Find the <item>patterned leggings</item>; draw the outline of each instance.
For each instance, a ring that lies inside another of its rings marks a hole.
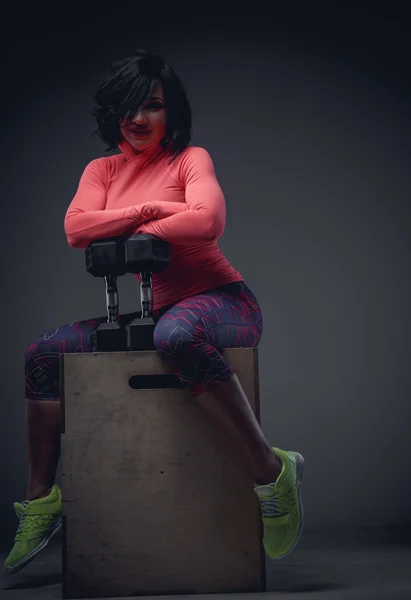
[[[183,300],[174,305],[155,310],[153,316],[155,321],[154,338],[155,348],[181,382],[195,396],[231,378],[232,372],[219,351],[224,348],[249,347],[256,347],[261,339],[263,327],[261,310],[256,298],[244,281],[240,281],[220,286]],[[27,347],[25,354],[25,386],[26,398],[36,400],[56,400],[60,399],[59,378],[59,354],[65,353],[91,352],[91,332],[101,323],[106,321],[108,317],[104,316],[61,326],[40,336]],[[138,312],[121,315],[120,321],[125,323],[142,314]]]

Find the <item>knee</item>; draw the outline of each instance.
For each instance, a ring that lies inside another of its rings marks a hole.
[[[170,319],[160,319],[154,330],[154,345],[156,350],[164,354],[174,355],[179,354],[184,354],[192,343],[193,339],[192,331],[186,329],[176,322]]]
[[[43,334],[38,337],[26,347],[24,355],[26,365],[33,365],[36,360],[45,355],[47,355],[49,361],[56,359],[58,359],[59,355],[62,351],[60,340],[57,337],[57,333],[60,328],[54,330]],[[68,347],[70,347],[70,340],[66,339],[65,342]]]
[[[36,356],[38,355],[39,351],[39,345],[38,340],[35,340],[35,341],[28,345],[25,350],[24,357],[25,363],[26,365],[33,361]]]

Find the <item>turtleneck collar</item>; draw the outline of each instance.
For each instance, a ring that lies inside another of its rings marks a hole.
[[[166,153],[161,143],[156,146],[150,147],[137,154],[135,153],[133,148],[131,144],[124,138],[118,145],[119,149],[125,157],[127,162],[133,161],[140,166],[141,170],[149,164],[158,160],[161,156],[165,156]]]

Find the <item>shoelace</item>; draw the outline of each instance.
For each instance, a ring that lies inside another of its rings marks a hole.
[[[52,514],[29,515],[26,511],[25,513],[21,515],[19,525],[16,534],[17,535],[23,532],[23,530],[29,533],[33,531],[35,527],[44,526],[48,526],[50,522],[53,518]],[[27,520],[28,516],[32,517]]]
[[[262,516],[265,518],[269,518],[281,516],[283,513],[281,512],[279,507],[278,492],[275,492],[273,496],[269,498],[263,498],[259,497],[260,502],[261,506]]]

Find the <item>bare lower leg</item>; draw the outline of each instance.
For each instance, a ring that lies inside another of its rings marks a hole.
[[[261,484],[275,482],[282,470],[282,463],[266,440],[239,380],[236,374],[231,379],[218,385],[214,388],[197,396],[196,400],[210,419],[221,423],[232,436],[247,459],[250,472],[256,483]]]
[[[30,500],[47,495],[54,483],[60,452],[61,414],[60,400],[32,400],[26,398],[26,422],[28,439],[29,459],[29,475],[26,498]]]

